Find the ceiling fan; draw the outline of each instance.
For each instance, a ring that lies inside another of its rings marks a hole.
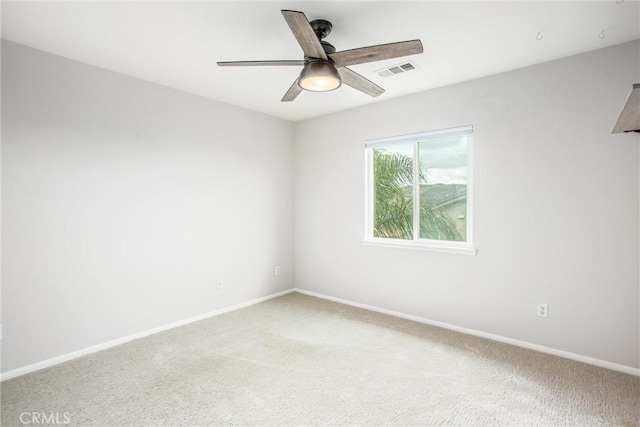
[[[292,101],[304,90],[319,92],[331,91],[338,88],[343,83],[373,97],[377,97],[383,93],[384,89],[347,67],[353,65],[422,53],[423,47],[420,40],[412,40],[353,49],[337,52],[333,45],[323,40],[328,36],[332,29],[332,24],[328,21],[319,19],[309,22],[303,12],[287,10],[281,10],[282,14],[302,49],[304,53],[304,60],[282,60],[238,61],[218,62],[218,66],[303,66],[301,73],[285,94],[281,101],[285,102]]]

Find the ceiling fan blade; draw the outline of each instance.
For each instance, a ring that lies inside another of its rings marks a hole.
[[[282,102],[289,102],[294,100],[302,91],[302,90],[298,85],[298,79],[296,79],[292,85],[285,94],[281,101]]]
[[[302,48],[306,57],[327,59],[326,53],[325,53],[319,40],[306,17],[302,12],[287,10],[282,10],[281,12],[298,42]]]
[[[263,61],[235,61],[217,62],[217,65],[222,67],[227,66],[304,66],[305,62],[304,60],[265,60]]]
[[[343,83],[375,98],[385,92],[385,90],[371,81],[350,69],[345,67],[339,67],[337,69],[341,77]]]
[[[337,67],[341,67],[365,63],[404,56],[422,53],[423,47],[420,40],[406,41],[365,47],[342,51],[331,54],[329,55]]]

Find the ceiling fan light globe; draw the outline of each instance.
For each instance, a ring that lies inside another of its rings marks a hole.
[[[316,92],[323,92],[335,90],[341,86],[341,78],[334,65],[328,61],[314,61],[306,64],[303,69],[298,80],[298,85],[304,90]]]
[[[316,76],[318,77],[311,77],[298,81],[301,88],[308,91],[319,92],[324,92],[334,90],[341,86],[341,82],[340,81],[332,77]]]

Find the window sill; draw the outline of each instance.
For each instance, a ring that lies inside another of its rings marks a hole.
[[[477,249],[465,243],[459,243],[455,242],[447,243],[423,242],[408,241],[392,239],[370,239],[362,241],[363,245],[372,246],[406,249],[447,253],[461,254],[466,255],[476,255]]]

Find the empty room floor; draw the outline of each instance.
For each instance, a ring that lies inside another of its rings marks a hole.
[[[521,348],[294,293],[266,302],[164,332],[1,383],[2,425],[22,425],[20,417],[23,413],[58,414],[58,420],[73,425],[480,425],[640,425],[640,378],[633,376]]]

